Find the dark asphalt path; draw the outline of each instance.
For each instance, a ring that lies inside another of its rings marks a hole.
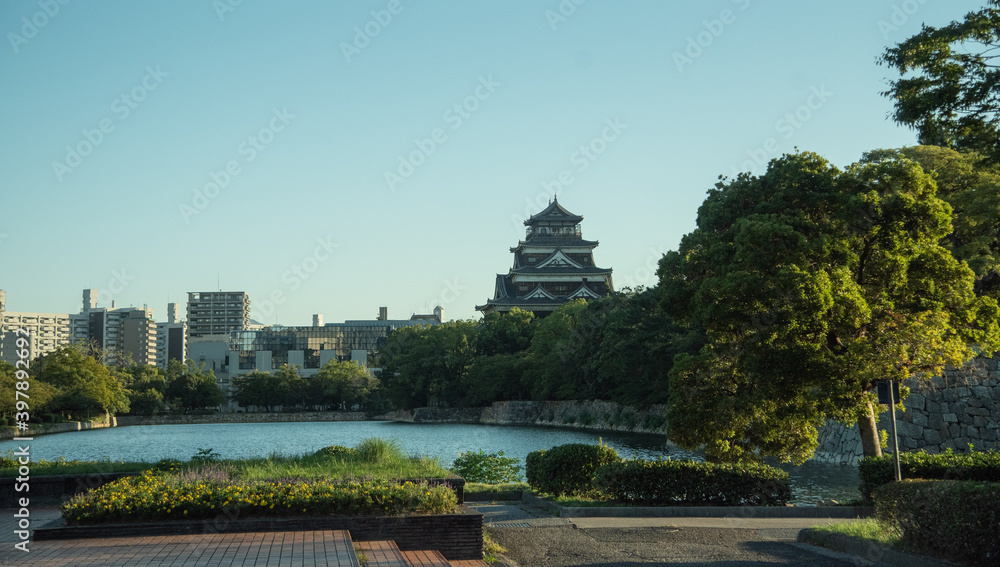
[[[725,567],[771,565],[834,567],[856,566],[859,562],[847,556],[832,557],[815,553],[793,542],[797,530],[682,527],[628,528],[595,528],[583,529],[571,526],[518,528],[490,528],[490,535],[508,550],[504,555],[521,567],[628,567],[656,565],[676,565]]]

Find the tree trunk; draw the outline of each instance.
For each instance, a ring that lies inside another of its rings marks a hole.
[[[865,410],[859,417],[858,422],[864,457],[877,456],[882,456],[879,435],[877,427],[876,418],[872,404],[868,402]]]

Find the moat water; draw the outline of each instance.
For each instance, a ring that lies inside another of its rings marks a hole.
[[[522,466],[528,452],[568,443],[597,443],[599,437],[625,458],[701,458],[696,454],[687,452],[667,444],[663,435],[633,434],[544,427],[443,424],[416,424],[388,422],[301,422],[135,426],[109,428],[39,436],[30,442],[32,459],[54,460],[61,456],[69,460],[157,461],[166,458],[188,460],[201,449],[211,449],[225,458],[263,457],[271,454],[296,455],[310,453],[329,445],[354,446],[364,438],[377,437],[396,439],[407,454],[435,457],[448,467],[461,452],[483,450],[489,452],[503,451],[506,456],[517,458]],[[795,503],[814,506],[819,499],[834,499],[844,502],[857,499],[859,481],[856,467],[807,462],[802,466],[779,465],[790,473]],[[17,448],[18,442],[4,440],[0,445],[0,454]]]

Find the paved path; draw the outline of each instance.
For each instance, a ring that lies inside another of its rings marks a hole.
[[[553,518],[543,511],[526,505],[472,505],[482,512],[491,536],[508,550],[505,554],[509,565],[524,567],[636,567],[642,565],[689,565],[729,567],[759,565],[814,565],[824,567],[843,567],[859,565],[854,557],[794,543],[799,530],[821,524],[844,522],[844,519],[802,518]]]

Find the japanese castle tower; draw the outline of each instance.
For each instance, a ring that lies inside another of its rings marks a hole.
[[[612,270],[594,266],[593,251],[600,243],[583,239],[580,224],[584,217],[568,212],[555,198],[545,209],[526,220],[526,238],[509,250],[514,254],[514,265],[507,274],[496,274],[495,298],[476,308],[485,315],[494,312],[505,313],[515,306],[533,312],[538,317],[544,317],[569,300],[580,298],[590,299],[604,297],[613,291]]]

